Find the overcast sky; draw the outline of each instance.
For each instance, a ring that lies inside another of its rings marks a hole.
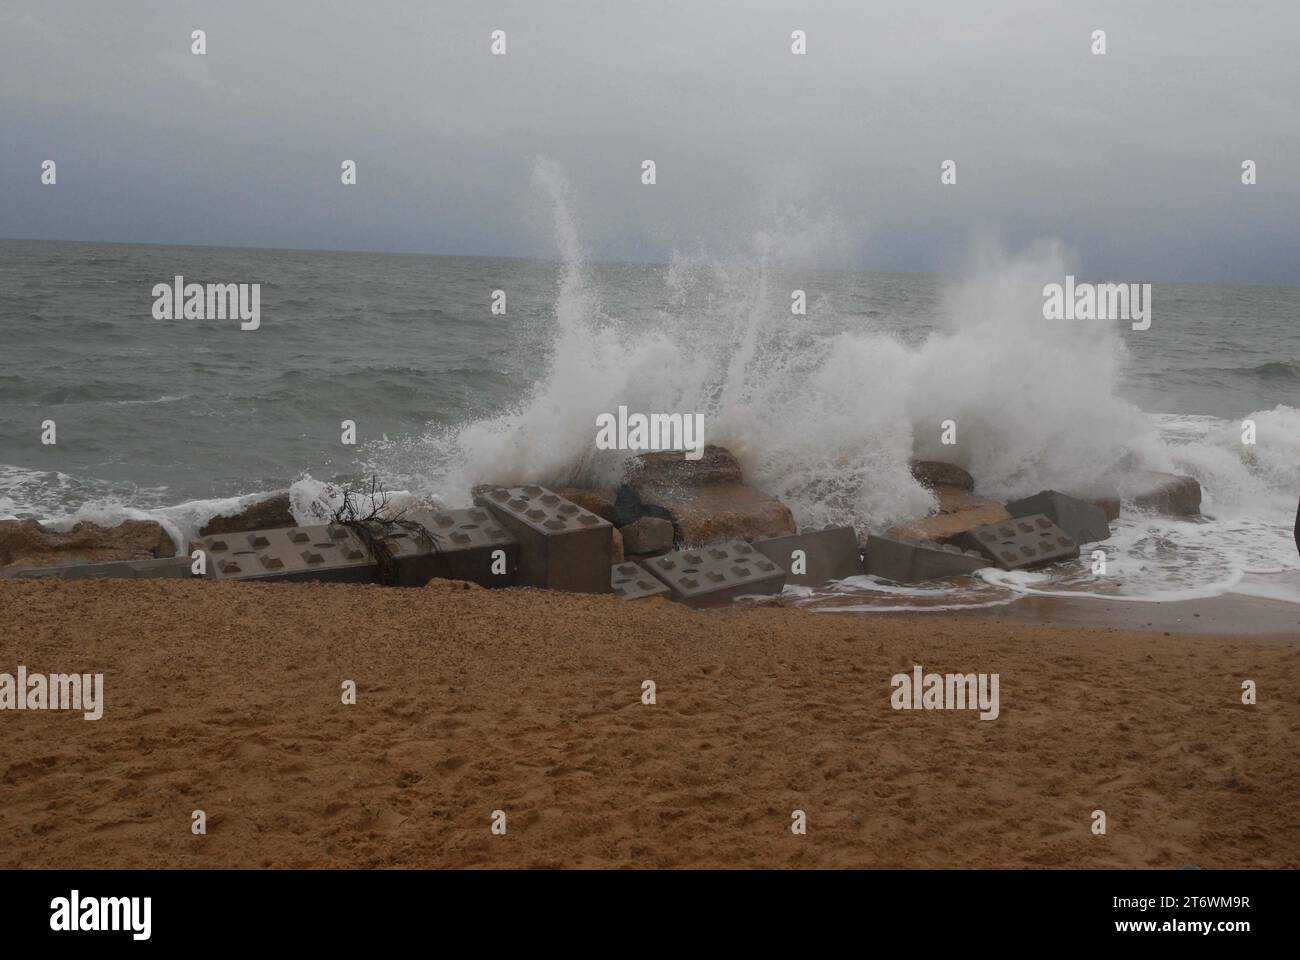
[[[810,266],[949,271],[966,258],[974,237],[994,236],[1013,250],[1041,238],[1057,238],[1076,252],[1082,273],[1097,278],[1300,285],[1300,9],[1297,0],[1068,2],[1048,0],[804,0],[573,0],[355,0],[113,0],[1,0],[0,5],[0,237],[531,256],[555,254],[530,181],[536,157],[549,156],[566,169],[585,243],[599,259],[664,260],[675,250],[726,256],[752,251],[758,233]],[[57,161],[57,186],[40,185],[41,162]],[[357,161],[358,185],[340,184],[340,163]],[[957,161],[957,185],[940,185],[940,163]],[[1090,54],[1092,30],[1106,30],[1108,54]],[[1241,161],[1256,161],[1258,185],[1241,185]],[[190,54],[192,30],[206,30],[207,55]],[[490,55],[490,33],[505,30],[508,53]],[[639,182],[644,159],[657,161],[657,185]],[[795,28],[807,33],[807,56],[790,53]]]

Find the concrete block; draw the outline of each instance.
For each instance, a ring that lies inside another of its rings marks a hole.
[[[786,578],[785,571],[744,541],[734,541],[691,550],[681,550],[643,561],[642,565],[668,586],[673,599],[693,607],[727,604],[738,596],[777,593],[782,590]]]
[[[851,527],[837,527],[816,531],[755,541],[752,546],[786,572],[786,583],[804,586],[820,586],[834,580],[863,575],[864,571],[856,533]],[[803,551],[803,573],[795,573],[795,551]]]
[[[481,492],[476,499],[478,505],[488,510],[519,543],[518,585],[588,593],[607,593],[611,591],[610,570],[612,563],[612,524],[541,486],[528,485],[520,487],[501,487]]]
[[[666,596],[670,594],[669,588],[661,581],[649,573],[635,562],[627,562],[612,565],[611,570],[611,587],[613,592],[622,599],[627,600],[641,599],[652,596]]]
[[[145,560],[132,560],[85,564],[71,564],[34,568],[0,568],[0,577],[27,579],[49,577],[67,580],[116,579],[151,579],[158,578],[191,579],[191,561],[187,556]]]
[[[409,512],[403,517],[421,525],[429,533],[434,549],[428,556],[429,579],[438,578],[466,581],[489,587],[513,587],[517,581],[519,557],[519,541],[504,529],[487,510],[476,508],[453,510],[418,510]]]
[[[995,562],[997,566],[1007,570],[1026,569],[1061,560],[1077,558],[1079,554],[1079,545],[1047,517],[1039,514],[981,527],[964,535],[962,546],[978,551]]]
[[[969,575],[991,564],[984,556],[974,551],[963,551],[959,546],[931,541],[917,541],[885,535],[873,535],[868,538],[864,549],[866,570],[868,574],[901,583],[911,583]]]
[[[375,562],[359,537],[345,526],[333,523],[326,525],[297,527],[202,537],[196,542],[207,554],[208,576],[220,580],[315,581],[340,582],[373,582],[377,571]]]
[[[927,541],[918,544],[913,559],[911,582],[922,582],[959,576],[968,576],[990,565],[986,557],[973,550],[965,550],[954,544]]]
[[[1079,544],[1100,542],[1109,538],[1110,532],[1105,510],[1099,506],[1053,490],[1046,490],[1035,495],[1006,503],[1007,509],[1013,518],[1021,518],[1041,514],[1047,517]]]

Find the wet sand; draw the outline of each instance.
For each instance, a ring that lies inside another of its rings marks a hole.
[[[947,866],[1300,867],[1300,640],[1292,634],[1255,637],[1000,623],[948,615],[894,619],[771,608],[695,612],[670,603],[535,592],[159,581],[0,582],[0,670],[104,672],[107,703],[101,721],[50,711],[0,711],[0,867],[390,867],[920,867]],[[889,678],[920,663],[927,671],[1000,674],[1000,717],[982,722],[973,711],[893,711]],[[1258,683],[1259,703],[1241,704],[1242,679]],[[190,833],[195,808],[208,814],[207,836]],[[356,681],[357,704],[339,702],[344,680]],[[789,831],[796,808],[807,814],[806,836]],[[1090,832],[1095,809],[1107,813],[1107,835]],[[655,706],[640,702],[646,679],[658,685]],[[506,812],[506,835],[490,832],[495,810]]]
[[[941,618],[951,618],[953,622],[973,621],[993,623],[1122,629],[1177,634],[1193,633],[1260,637],[1264,639],[1294,639],[1300,636],[1300,606],[1283,601],[1237,595],[1226,595],[1217,598],[1155,603],[1028,596],[1006,605],[968,611],[948,611]]]

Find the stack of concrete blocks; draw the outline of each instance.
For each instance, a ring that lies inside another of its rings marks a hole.
[[[704,546],[694,550],[679,550],[643,561],[641,565],[669,588],[671,598],[694,608],[725,604],[740,596],[775,594],[781,592],[786,580],[785,571],[743,540]]]
[[[527,485],[516,487],[500,487],[483,491],[476,496],[476,504],[490,512],[519,543],[517,585],[585,593],[610,593],[613,543],[613,526],[607,521],[542,486]]]
[[[864,571],[857,535],[851,527],[833,527],[828,529],[754,541],[753,546],[771,561],[784,569],[788,585],[819,587],[831,582],[862,575]]]
[[[1102,542],[1109,538],[1110,532],[1105,510],[1101,506],[1048,489],[1033,496],[1009,502],[1005,505],[1013,518],[1023,518],[1039,515],[1045,516],[1059,527],[1078,544]]]
[[[872,535],[866,540],[864,552],[866,573],[897,583],[914,583],[969,575],[989,565],[988,560],[980,553],[951,544],[883,535]]]
[[[963,546],[979,551],[1004,570],[1030,569],[1061,560],[1078,558],[1080,552],[1077,542],[1044,515],[1038,514],[980,527],[962,536]]]

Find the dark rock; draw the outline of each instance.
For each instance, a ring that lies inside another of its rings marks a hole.
[[[1199,516],[1202,495],[1199,483],[1194,478],[1152,471],[1142,471],[1121,479],[1118,483],[1119,491],[1125,500],[1129,500],[1139,510],[1175,516]]]
[[[297,526],[296,522],[290,510],[288,492],[282,492],[244,507],[234,514],[214,517],[198,531],[200,536],[209,536]]]
[[[742,471],[736,458],[725,448],[714,445],[706,445],[700,460],[686,460],[685,451],[658,451],[639,455],[629,462],[625,480],[633,486],[701,486],[715,484],[743,484]]]
[[[674,542],[674,526],[671,520],[655,517],[645,516],[628,525],[620,528],[626,553],[636,555],[647,555],[672,550]]]
[[[963,468],[954,464],[938,461],[929,461],[913,460],[910,464],[911,473],[916,480],[924,486],[930,488],[948,487],[961,489],[967,491],[973,491],[975,483],[971,474]]]

